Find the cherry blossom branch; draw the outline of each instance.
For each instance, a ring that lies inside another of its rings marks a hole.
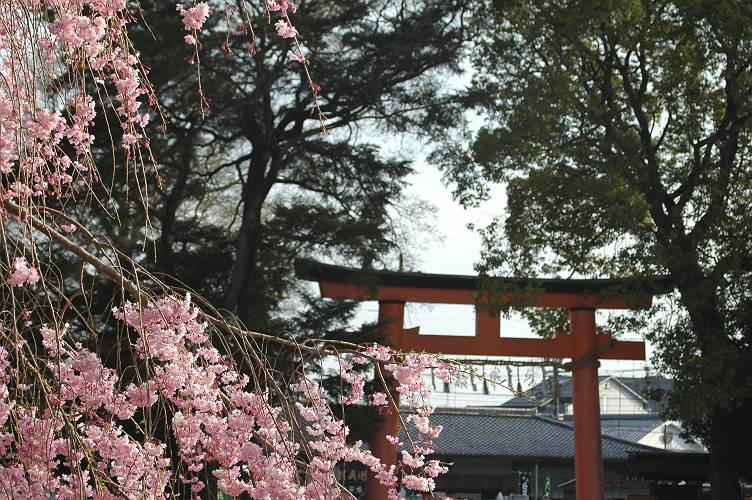
[[[139,283],[128,278],[114,266],[109,264],[85,249],[78,243],[72,240],[41,219],[29,213],[11,201],[0,201],[0,208],[20,220],[28,222],[37,230],[99,272],[103,276],[129,293],[138,303],[145,304],[154,300],[154,296],[142,288]],[[350,352],[357,352],[360,347],[358,344],[340,340],[318,339],[306,339],[302,342],[286,339],[282,337],[246,329],[233,325],[208,303],[198,296],[198,300],[202,303],[205,309],[213,310],[215,315],[209,315],[204,311],[203,316],[213,327],[231,334],[241,336],[249,336],[261,341],[273,343],[290,348],[319,355],[338,355],[335,345],[346,349]],[[158,278],[139,266],[139,273],[161,285],[163,290],[170,290]],[[82,230],[86,232],[89,241],[101,246],[91,234],[83,227],[79,225]],[[60,215],[65,215],[45,207],[46,211],[55,212]],[[330,345],[331,349],[313,344]],[[66,216],[67,221],[73,220]],[[116,252],[113,247],[108,247]]]
[[[274,25],[279,37],[285,39],[292,39],[295,51],[288,51],[287,56],[287,60],[300,62],[303,66],[304,75],[308,86],[311,91],[313,102],[313,106],[311,110],[311,115],[315,112],[320,123],[323,132],[328,132],[325,122],[327,118],[321,109],[319,101],[320,86],[313,81],[308,67],[309,63],[305,56],[300,42],[298,36],[298,32],[293,24],[288,12],[295,14],[298,8],[294,2],[287,0],[266,0],[267,17],[271,18],[270,12],[279,12],[281,17]]]
[[[168,286],[109,243],[94,236],[82,225],[49,205],[51,199],[63,206],[91,196],[104,205],[92,188],[101,180],[92,158],[90,129],[96,116],[95,95],[104,109],[111,108],[122,131],[117,147],[108,127],[112,148],[122,147],[128,167],[135,166],[137,188],[148,216],[146,162],[156,166],[145,131],[149,119],[144,100],[162,116],[145,69],[128,37],[128,24],[133,21],[126,0],[11,0],[0,4],[0,210],[5,218],[0,235],[6,261],[2,265],[5,306],[0,321],[0,426],[6,433],[0,443],[0,482],[11,497],[159,497],[188,488],[194,496],[204,489],[201,473],[213,475],[228,494],[286,499],[338,497],[343,491],[333,472],[334,463],[357,460],[367,466],[396,499],[399,470],[384,465],[359,443],[350,443],[344,421],[334,416],[329,395],[305,373],[313,359],[337,359],[345,393],[340,400],[343,405],[360,404],[364,397],[364,375],[356,366],[376,363],[379,378],[389,373],[401,397],[413,410],[401,423],[413,425],[421,437],[402,458],[405,487],[431,492],[434,477],[446,470],[436,460],[424,460],[441,428],[428,423],[433,409],[425,403],[431,390],[420,375],[432,366],[448,381],[459,371],[432,355],[399,352],[382,346],[315,339],[304,341],[251,331],[200,299],[202,312],[180,288]],[[115,330],[115,369],[87,347],[98,344],[98,329],[82,284],[90,265],[92,278],[101,277],[118,286],[124,302],[118,300],[111,314],[126,327]],[[303,64],[303,75],[313,94],[314,108],[323,127],[325,118],[290,14],[297,8],[287,0],[267,1],[267,15],[278,11],[281,18],[274,25],[280,38],[291,39],[295,49],[287,57]],[[209,14],[206,2],[178,8],[198,63],[199,33]],[[80,260],[81,290],[66,297],[67,278],[51,259],[56,247]],[[281,376],[263,350],[267,344],[294,351],[290,381]],[[70,307],[83,319],[72,327],[63,321]],[[120,349],[130,349],[129,365],[122,368]],[[199,74],[200,109],[206,104]],[[83,298],[83,311],[72,303]]]

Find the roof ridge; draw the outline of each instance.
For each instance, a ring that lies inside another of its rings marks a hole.
[[[660,413],[654,412],[650,412],[646,413],[621,413],[601,414],[601,420],[651,420],[655,419],[659,420],[664,421]]]
[[[636,396],[645,403],[647,404],[648,400],[631,387],[619,377],[614,375],[610,375],[601,382],[613,380],[617,383],[622,387]]]
[[[488,416],[520,416],[522,417],[535,416],[536,412],[536,408],[506,408],[494,406],[480,406],[476,407],[465,407],[461,408],[445,407],[436,407],[433,414],[438,414]],[[406,412],[409,408],[400,408],[400,412]]]

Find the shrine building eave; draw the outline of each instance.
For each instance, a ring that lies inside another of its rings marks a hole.
[[[486,301],[483,297],[492,297],[490,302],[505,303],[521,300],[530,306],[541,307],[632,309],[649,307],[653,296],[671,292],[674,288],[668,276],[607,279],[555,279],[500,277],[489,278],[477,276],[367,270],[321,263],[313,260],[299,259],[295,263],[296,274],[301,279],[318,282],[323,297],[356,300],[369,300],[438,303],[473,304]]]

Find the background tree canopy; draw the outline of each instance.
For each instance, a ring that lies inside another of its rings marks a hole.
[[[281,41],[265,16],[264,2],[239,2],[236,8],[218,1],[204,28],[197,58],[183,39],[184,32],[172,3],[145,1],[140,3],[145,22],[132,29],[133,44],[139,47],[168,124],[165,134],[154,133],[151,145],[158,174],[127,178],[121,157],[113,158],[108,140],[99,144],[104,186],[129,186],[116,195],[107,215],[94,207],[86,216],[99,221],[100,230],[151,270],[174,276],[218,306],[235,313],[250,329],[324,334],[327,329],[343,329],[355,306],[309,300],[293,276],[292,261],[299,256],[318,256],[363,267],[394,262],[399,252],[407,252],[405,226],[425,222],[426,204],[402,198],[407,176],[413,172],[409,159],[391,157],[372,138],[376,131],[425,133],[425,128],[449,123],[457,114],[456,106],[442,89],[442,80],[457,69],[463,38],[463,1],[425,1],[400,4],[379,0],[349,2],[307,1],[304,15],[295,21],[309,62],[308,70],[320,87],[318,98],[330,135],[323,135],[302,63],[286,59],[292,44]],[[145,190],[150,194],[148,213],[153,227],[142,228],[143,210],[136,201]],[[200,84],[207,101],[206,117],[199,112],[199,82],[195,66],[185,64],[189,59],[200,66]],[[152,118],[152,127],[162,126],[157,116]]]
[[[748,2],[596,0],[478,2],[473,21],[475,78],[469,92],[486,123],[472,138],[469,147],[448,140],[435,156],[463,203],[474,204],[487,197],[489,183],[506,183],[508,198],[507,215],[484,230],[485,246],[481,271],[502,274],[598,277],[669,273],[677,289],[676,300],[667,304],[673,314],[663,314],[649,322],[660,367],[676,379],[671,412],[711,449],[713,498],[739,498],[739,476],[750,475],[752,380],[748,368],[752,355],[749,310],[750,294],[752,170],[750,163],[752,95],[752,8]]]

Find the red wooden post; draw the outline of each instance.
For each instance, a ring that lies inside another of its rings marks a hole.
[[[390,405],[389,412],[384,415],[384,419],[378,431],[368,445],[370,450],[386,467],[396,464],[397,447],[388,442],[385,437],[386,435],[397,436],[399,428],[399,416],[398,411]],[[404,320],[404,302],[396,301],[380,301],[378,321],[380,329],[392,345],[398,348],[402,347]],[[386,500],[388,496],[388,488],[380,484],[369,469],[366,486],[366,500]],[[388,387],[394,398],[395,404],[399,407],[399,401],[397,393]],[[388,386],[390,381],[387,379]]]
[[[575,462],[576,496],[577,500],[602,500],[604,496],[604,481],[601,442],[598,376],[598,366],[595,357],[591,361],[575,367],[572,374],[573,391],[575,448]],[[591,353],[596,348],[595,309],[570,309],[570,325],[574,346],[573,359],[574,363]]]

